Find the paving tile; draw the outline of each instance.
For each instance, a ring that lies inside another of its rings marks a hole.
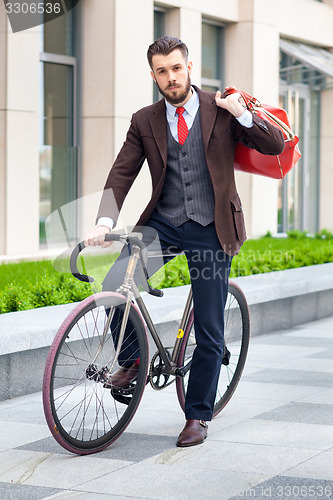
[[[214,435],[209,434],[205,443],[201,448],[196,447],[186,450],[174,450],[168,451],[150,460],[151,463],[171,465],[180,464],[186,460],[186,467],[202,468],[202,470],[211,469],[217,469],[223,471],[229,471],[254,474],[258,471],[263,474],[274,475],[278,474],[320,453],[316,450],[296,449],[290,449],[283,447],[253,444],[224,442],[222,447],[216,446],[214,439]]]
[[[130,432],[138,434],[150,434],[168,436],[176,438],[184,425],[185,419],[183,412],[175,413],[177,412],[159,412],[157,408],[156,411],[139,409],[127,429]]]
[[[293,330],[311,330],[318,329],[322,331],[326,329],[330,330],[331,333],[333,328],[333,323],[332,316],[331,316],[324,318],[308,323],[293,327],[292,331]]]
[[[41,425],[22,422],[21,423],[15,422],[0,422],[0,448],[5,449],[10,449],[48,437],[50,435],[50,431],[46,425]]]
[[[315,479],[330,480],[332,484],[332,498],[333,496],[333,444],[332,449],[328,451],[319,454],[307,460],[292,468],[288,471],[288,475],[301,478],[310,478]]]
[[[232,500],[244,500],[244,498],[272,499],[279,500],[284,500],[288,499],[293,500],[318,500],[320,499],[325,500],[332,498],[333,486],[332,481],[327,481],[303,478],[278,476],[264,482],[257,486],[252,488],[240,495],[232,497]]]
[[[274,345],[278,346],[283,345],[285,349],[290,348],[296,347],[300,347],[301,349],[308,348],[318,349],[329,348],[332,346],[332,338],[328,337],[320,338],[316,338],[315,333],[311,336],[304,336],[282,335],[269,335],[264,338],[261,343],[268,345]]]
[[[175,445],[175,438],[173,437],[150,434],[137,434],[125,431],[117,440],[104,450],[98,453],[98,458],[102,458],[135,462],[140,461],[174,447]],[[53,437],[34,442],[15,449],[39,452],[63,454],[68,456],[70,453],[58,444]]]
[[[314,353],[311,357],[313,360],[314,358],[327,359],[332,360],[333,358],[333,350],[332,348],[330,349],[326,349],[323,351],[319,353]]]
[[[333,373],[316,372],[312,372],[309,370],[281,370],[277,368],[272,369],[265,369],[248,375],[244,375],[244,380],[248,382],[254,382],[269,383],[287,385],[296,385],[314,387],[326,387],[328,388],[333,386]]]
[[[44,415],[42,403],[41,401],[28,401],[21,404],[14,406],[10,406],[0,405],[0,420],[3,421],[18,422],[22,422],[34,424],[46,425],[45,417]]]
[[[139,500],[143,499],[147,500],[147,497],[139,497],[134,494],[130,496],[124,496],[116,494],[115,495],[105,494],[107,493],[100,494],[95,492],[93,493],[78,491],[64,490],[61,492],[44,498],[44,500],[63,500],[65,499],[76,500],[127,500],[130,498],[132,500]]]
[[[165,411],[169,413],[173,411],[179,414],[183,414],[179,404],[178,399],[176,392],[176,387],[174,382],[172,385],[164,389],[159,391],[155,390],[149,385],[145,389],[143,397],[136,415],[138,415],[142,409],[150,411],[151,410],[155,411],[157,407],[162,414]]]
[[[290,375],[292,378],[292,375],[295,370],[299,370],[303,371],[306,370],[310,372],[310,374],[313,372],[322,372],[329,373],[333,374],[333,365],[332,361],[329,356],[324,356],[330,351],[326,350],[321,352],[302,359],[294,359],[292,363],[285,361],[274,367],[284,371],[290,370]],[[333,349],[332,352],[333,355]]]
[[[331,425],[333,421],[333,405],[325,404],[319,404],[299,402],[288,404],[261,414],[256,418],[268,420],[279,421],[299,422],[303,423],[325,425]]]
[[[301,401],[304,402],[319,404],[332,404],[333,400],[333,388],[329,388],[331,389],[322,389],[319,391],[309,395],[303,398]]]
[[[318,339],[318,343],[320,346],[321,339],[328,339],[333,341],[332,331],[333,327],[333,321],[326,328],[322,326],[315,323],[306,324],[298,327],[297,326],[289,330],[284,334],[286,337],[305,338],[314,338]]]
[[[333,492],[333,428],[332,424],[333,404],[333,317],[278,332],[252,338],[244,373],[233,397],[220,414],[209,424],[208,437],[203,445],[187,449],[176,448],[175,441],[184,423],[184,415],[179,405],[174,383],[162,391],[154,391],[148,384],[138,410],[125,433],[107,449],[98,454],[82,457],[72,454],[61,448],[51,435],[45,422],[40,392],[0,402],[0,498],[25,500],[54,499],[103,500],[148,499],[205,499],[271,498],[318,499],[333,498],[319,494],[321,487],[330,486]],[[294,487],[295,496],[288,494],[290,487]],[[315,498],[310,487],[317,488]]]
[[[312,425],[303,423],[291,422],[281,422],[254,418],[231,426],[226,429],[216,432],[213,437],[214,441],[232,442],[251,443],[291,448],[321,450],[329,450],[333,445],[333,425]]]
[[[311,396],[316,397],[316,395],[323,392],[323,388],[294,385],[286,385],[258,382],[248,382],[243,378],[241,381],[233,398],[246,398],[250,399],[254,405],[258,400],[269,401],[289,402],[305,398],[311,398]]]
[[[243,398],[237,393],[238,388],[235,394],[224,409],[209,424],[209,433],[211,434],[221,429],[223,429],[240,422],[261,414],[269,408],[274,409],[284,404],[282,403],[284,402],[271,400],[256,400]]]
[[[62,455],[51,454],[34,452],[22,450],[11,450],[1,453],[0,477],[0,481],[12,483],[16,483],[54,488],[69,489],[84,481],[98,477],[103,474],[125,467],[133,462],[117,460],[111,460],[90,456]]]
[[[180,450],[182,459],[175,464],[165,463],[155,463],[153,458],[125,468],[114,473],[106,474],[95,480],[81,484],[75,489],[100,493],[116,494],[131,497],[134,493],[139,497],[155,499],[181,500],[197,498],[214,499],[226,499],[240,491],[267,480],[270,476],[258,473],[251,474],[228,471],[223,471],[213,468],[203,470],[197,467],[187,467],[186,456],[190,450]],[[174,453],[178,454],[179,450],[175,449],[169,453],[168,458]]]
[[[0,482],[0,495],[2,500],[28,500],[42,500],[48,498],[53,495],[60,491],[57,489],[23,485],[24,484],[16,484],[10,483]]]

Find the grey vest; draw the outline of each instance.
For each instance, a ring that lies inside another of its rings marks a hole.
[[[156,207],[156,211],[164,217],[173,225],[177,227],[191,219],[205,226],[214,221],[214,208],[215,204],[213,188],[204,153],[200,122],[200,111],[199,109],[184,145],[182,146],[173,138],[169,125],[167,128],[167,169],[166,178],[160,198]]]

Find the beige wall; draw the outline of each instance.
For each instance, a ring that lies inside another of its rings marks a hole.
[[[80,195],[91,199],[83,207],[81,235],[94,223],[99,197],[109,170],[125,138],[132,112],[151,103],[153,86],[146,57],[147,46],[153,41],[153,0],[103,0],[103,8],[98,0],[81,0],[81,48],[79,81],[81,94]],[[167,27],[169,34],[180,37],[188,44],[194,65],[192,81],[200,86],[201,72],[201,24],[203,16],[224,22],[226,27],[225,81],[249,91],[264,102],[278,103],[279,85],[279,37],[283,36],[333,49],[333,0],[326,0],[323,4],[309,0],[176,0],[163,0],[161,4],[168,8]],[[0,254],[32,253],[38,251],[39,187],[39,27],[13,34],[6,17],[3,3],[0,1]],[[253,236],[276,230],[277,196],[277,181],[237,173],[237,182],[244,206],[248,233]],[[333,181],[330,160],[332,145],[332,90],[323,93],[322,110],[320,225],[333,228],[330,214],[333,210],[333,203],[330,190]],[[123,225],[134,223],[138,213],[144,208],[152,189],[146,164],[145,164],[120,214]]]
[[[279,26],[279,30],[282,36],[298,40],[317,45],[331,47],[333,46],[333,10],[330,5],[309,0],[279,0],[279,8],[278,12]],[[260,0],[262,3],[266,0]]]
[[[3,3],[0,3],[0,254],[4,254],[6,250],[6,167],[6,139],[7,135],[6,124],[7,84],[7,20],[5,14],[5,8]]]
[[[153,0],[108,0],[103,3],[102,13],[100,3],[83,0],[81,5],[82,13],[82,96],[82,144],[81,148],[82,162],[82,197],[101,191],[113,162],[125,138],[132,113],[136,110],[151,103],[152,89],[152,82],[145,56],[146,51],[153,37]],[[123,209],[124,224],[131,224],[132,202],[143,209],[149,194],[150,181],[147,175],[147,169],[144,167],[137,181],[137,194],[131,193]],[[89,202],[82,218],[82,235],[94,223],[98,205],[99,195],[89,198]]]
[[[226,48],[225,80],[227,84],[231,84],[242,89],[255,96],[263,102],[268,102],[274,104],[278,104],[279,88],[278,76],[272,79],[272,75],[279,75],[279,34],[277,24],[277,3],[271,0],[262,3],[257,0],[239,0],[239,23],[228,25],[226,29]],[[277,231],[277,220],[276,213],[278,188],[276,181],[262,177],[240,173],[236,173],[236,180],[239,193],[242,199],[247,230],[249,236],[256,236],[264,234],[269,230],[273,232]]]
[[[8,22],[6,27],[3,20],[1,24],[2,49],[1,64],[5,70],[6,80],[1,82],[2,90],[0,90],[1,98],[2,131],[0,156],[5,160],[1,167],[2,190],[5,185],[5,206],[2,212],[2,223],[3,231],[0,236],[2,253],[13,255],[17,254],[37,252],[39,248],[39,138],[38,134],[39,62],[39,27],[13,34]],[[1,4],[1,19],[7,19]]]

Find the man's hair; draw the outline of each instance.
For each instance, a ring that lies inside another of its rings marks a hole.
[[[147,52],[147,56],[150,67],[152,68],[152,59],[154,55],[158,54],[167,55],[176,49],[180,50],[184,57],[187,62],[188,56],[188,49],[185,43],[177,38],[168,36],[164,36],[154,41],[154,43],[150,45]]]

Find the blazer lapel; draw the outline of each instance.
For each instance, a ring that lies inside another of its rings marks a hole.
[[[201,124],[202,136],[205,152],[207,152],[208,145],[210,137],[212,133],[218,111],[218,107],[215,102],[214,96],[203,91],[197,87],[193,85],[199,96],[200,106],[200,112]]]
[[[161,155],[163,161],[164,167],[166,167],[167,159],[167,124],[165,104],[164,99],[157,102],[152,113],[149,118],[150,123],[153,134]]]

